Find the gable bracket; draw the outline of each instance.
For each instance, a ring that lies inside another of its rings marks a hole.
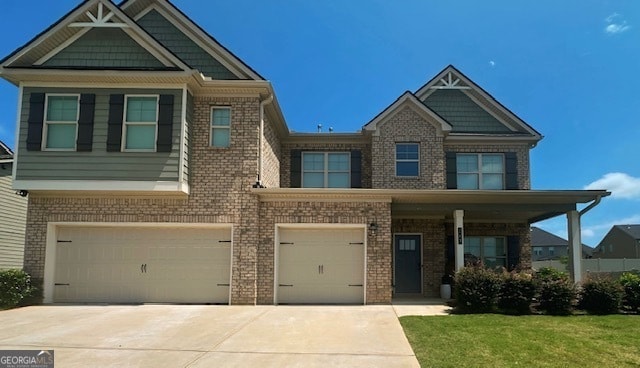
[[[433,89],[444,89],[467,90],[472,88],[468,86],[459,86],[458,84],[460,83],[460,79],[456,77],[455,80],[453,77],[451,72],[448,72],[448,73],[445,80],[445,78],[440,78],[441,85],[435,85],[428,88]]]
[[[93,22],[77,22],[69,24],[69,27],[78,27],[83,28],[88,27],[117,28],[128,28],[129,26],[124,23],[117,23],[109,22],[114,15],[114,13],[110,11],[105,15],[104,12],[104,7],[102,3],[98,3],[97,16],[94,16],[89,10],[85,13],[91,20]]]

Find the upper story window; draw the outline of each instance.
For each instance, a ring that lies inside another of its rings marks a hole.
[[[211,113],[211,122],[210,143],[212,147],[218,147],[225,148],[230,146],[230,136],[231,114],[231,109],[228,107],[213,107]]]
[[[401,177],[415,177],[419,176],[419,143],[396,143],[396,176]]]
[[[504,181],[504,174],[505,170],[503,154],[458,154],[456,162],[457,166],[457,189],[476,189],[499,190],[505,188]]]
[[[44,127],[43,132],[44,137],[43,142],[43,149],[50,150],[76,150],[77,129],[79,112],[79,95],[47,95],[46,103]]]
[[[504,237],[465,237],[464,242],[464,252],[465,264],[470,263],[474,263],[480,261],[488,268],[502,267],[506,267],[507,257],[507,251],[506,242]]]
[[[158,96],[126,96],[125,111],[125,117],[123,133],[123,150],[128,151],[147,151],[154,152],[156,149],[158,114]]]
[[[302,188],[348,188],[351,186],[350,179],[350,162],[351,160],[349,152],[302,152]]]

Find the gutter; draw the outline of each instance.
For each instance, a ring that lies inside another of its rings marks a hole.
[[[579,217],[581,217],[589,211],[595,207],[600,203],[603,196],[601,195],[597,195],[596,199],[586,207],[580,211],[577,213],[579,213]],[[611,193],[607,193],[606,196],[607,196]]]
[[[264,131],[265,109],[265,105],[272,103],[274,99],[274,95],[270,94],[269,96],[260,102],[260,107],[259,111],[260,119],[259,140],[258,153],[258,171],[257,180],[253,187],[256,188],[265,188],[261,181],[263,174],[263,164],[264,166],[263,157],[263,151]]]

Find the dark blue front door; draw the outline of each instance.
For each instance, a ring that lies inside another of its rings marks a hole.
[[[421,293],[421,252],[420,235],[397,235],[395,238],[395,293]]]

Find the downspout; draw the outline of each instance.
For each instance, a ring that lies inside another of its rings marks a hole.
[[[595,207],[601,202],[602,196],[600,195],[598,195],[594,201],[586,207],[580,211],[579,212],[579,216],[581,217],[589,211]]]
[[[260,102],[259,116],[260,120],[259,138],[258,155],[258,174],[256,183],[252,186],[255,188],[265,188],[261,181],[263,174],[263,146],[264,134],[265,106],[271,103],[275,97],[271,93],[269,96]]]

